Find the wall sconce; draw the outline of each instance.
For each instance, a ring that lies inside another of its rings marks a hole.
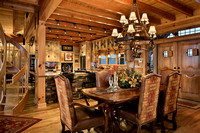
[[[194,48],[196,49],[188,49],[186,53],[187,53],[187,56],[198,56],[199,53],[198,49]]]
[[[163,54],[164,57],[172,57],[173,55],[173,51],[164,51]]]

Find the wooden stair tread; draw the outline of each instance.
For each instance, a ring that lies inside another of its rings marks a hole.
[[[7,89],[14,89],[21,88],[25,88],[25,86],[21,87],[23,86],[6,86]]]
[[[9,95],[4,95],[4,97],[19,97],[17,96],[22,97],[22,94],[17,95],[19,94],[7,94]]]
[[[9,106],[13,106],[13,107],[17,105],[18,104],[8,103],[1,103],[0,105]]]
[[[18,72],[9,71],[7,72],[5,73],[7,74],[16,74]]]
[[[12,81],[12,79],[6,79],[6,81]]]

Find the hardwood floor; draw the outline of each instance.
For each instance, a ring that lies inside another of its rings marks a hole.
[[[48,104],[46,109],[37,109],[36,105],[33,104],[33,97],[29,97],[29,102],[26,106],[24,110],[19,116],[30,117],[39,118],[43,120],[39,122],[29,128],[22,133],[47,133],[45,132],[52,133],[60,133],[61,131],[60,116],[59,107],[58,103],[50,104]],[[176,131],[172,130],[168,130],[167,133],[199,133],[200,131],[200,108],[198,109],[192,109],[180,106],[178,106],[178,111],[176,119],[177,121],[178,127]],[[144,129],[143,131],[142,129],[142,133],[147,133],[152,131]],[[167,123],[165,123],[166,127],[170,127],[171,129],[172,125]],[[78,102],[85,103],[84,100],[75,100]],[[90,103],[95,104],[96,102],[92,100],[89,100]],[[158,127],[157,132],[158,133],[160,133],[160,129]],[[8,112],[4,112],[4,114],[8,114]],[[96,132],[94,131],[92,131],[92,133]]]

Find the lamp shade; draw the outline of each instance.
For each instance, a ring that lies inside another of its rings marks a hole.
[[[130,24],[127,31],[128,33],[132,33],[136,31],[135,30],[132,24]]]
[[[123,37],[122,33],[119,33],[117,38],[123,38]]]
[[[125,24],[128,24],[128,19],[126,19],[125,22]]]
[[[152,34],[156,34],[156,31],[155,26],[150,26],[149,32],[147,33]]]
[[[137,19],[136,14],[135,12],[131,12],[130,15],[129,20],[136,20]]]
[[[147,13],[143,13],[142,16],[141,21],[148,21]]]
[[[118,36],[118,32],[116,28],[114,30],[113,28],[112,35],[113,37],[117,37]]]
[[[126,18],[125,15],[121,15],[120,22],[121,23],[125,23],[126,22]]]

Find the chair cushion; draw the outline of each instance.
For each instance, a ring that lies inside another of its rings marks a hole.
[[[136,107],[131,107],[127,108],[129,107],[123,107],[125,108],[118,109],[117,113],[118,111],[118,117],[123,118],[134,123],[139,123],[137,116],[138,108]]]
[[[81,130],[83,129],[87,129],[93,127],[101,126],[104,125],[104,115],[102,111],[97,110],[93,108],[94,109],[88,109],[80,107],[76,107],[78,108],[75,108],[77,120],[77,122],[75,126],[73,126],[72,130],[75,131]]]

